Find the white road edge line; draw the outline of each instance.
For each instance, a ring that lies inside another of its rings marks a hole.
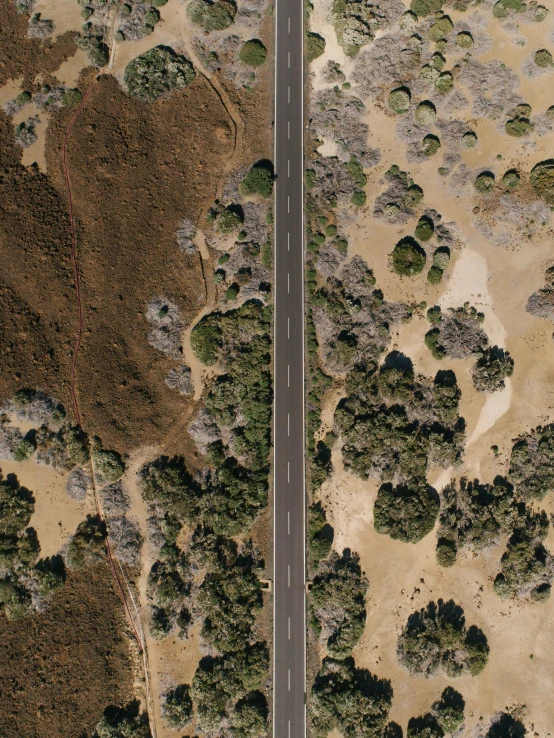
[[[290,641],[291,635],[290,620],[290,616],[288,619],[288,638]]]
[[[290,387],[290,365],[287,365],[287,387]]]
[[[287,414],[287,436],[290,437],[290,414]]]
[[[288,691],[290,692],[291,687],[290,670],[289,668],[288,670]]]
[[[287,514],[287,532],[289,536],[290,534],[290,511],[288,511]],[[289,619],[289,633],[290,631],[290,617]],[[290,639],[290,636],[289,637]]]
[[[289,589],[291,585],[290,568],[290,565],[288,565],[288,585]]]
[[[288,67],[289,69],[291,65],[290,62],[290,50],[288,53]]]

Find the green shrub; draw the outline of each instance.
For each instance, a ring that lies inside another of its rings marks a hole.
[[[444,538],[439,538],[436,549],[436,555],[439,565],[446,568],[447,567],[453,566],[456,561],[457,555],[457,550],[455,542]]]
[[[13,454],[13,459],[18,462],[24,461],[31,457],[35,450],[35,445],[28,439],[25,438],[20,441]]]
[[[434,285],[438,284],[442,281],[443,275],[443,270],[434,265],[430,269],[427,275],[427,279],[430,284]]]
[[[535,52],[534,61],[535,65],[541,68],[545,68],[549,67],[554,66],[553,62],[553,58],[551,52],[546,49],[541,49]]]
[[[434,155],[438,151],[441,146],[440,140],[436,135],[429,134],[424,137],[422,147],[423,152],[425,156],[430,157]]]
[[[502,176],[501,184],[509,190],[514,189],[518,187],[520,183],[520,177],[519,172],[515,169],[510,169]]]
[[[305,187],[308,191],[314,187],[316,179],[316,174],[315,170],[311,169],[306,169],[304,175],[304,179]]]
[[[406,738],[444,738],[444,733],[435,715],[428,713],[422,716],[410,718],[407,728]]]
[[[144,101],[152,102],[166,95],[175,89],[182,89],[191,83],[195,76],[194,68],[188,59],[175,53],[171,48],[163,46],[157,46],[132,60],[125,68],[124,78],[128,92]]]
[[[412,480],[409,484],[393,487],[391,483],[380,486],[374,506],[374,526],[377,533],[389,535],[392,539],[415,543],[422,539],[432,530],[439,511],[439,502],[438,495],[423,482]]]
[[[79,89],[75,88],[69,88],[64,91],[62,98],[63,105],[67,107],[72,107],[78,104],[82,101],[82,94]]]
[[[456,38],[456,42],[460,48],[466,49],[473,48],[474,42],[472,35],[469,31],[464,31],[459,33],[458,33]]]
[[[433,103],[427,100],[419,103],[415,111],[414,115],[416,122],[422,125],[431,125],[435,121],[436,117],[436,109]]]
[[[355,191],[352,195],[351,200],[352,204],[358,207],[365,205],[367,197],[365,192],[360,190],[361,191]]]
[[[440,344],[440,332],[436,327],[427,332],[424,339],[425,344],[435,359],[440,360],[444,358],[446,354],[444,350]],[[442,279],[442,273],[441,276]]]
[[[411,0],[410,9],[413,12],[419,17],[424,17],[441,11],[442,9],[443,0]]]
[[[104,556],[105,552],[105,542],[107,535],[106,524],[97,516],[87,515],[86,520],[80,523],[75,534],[71,539],[67,549],[66,558],[68,566],[72,569],[82,569],[100,562]]]
[[[226,301],[232,301],[236,299],[239,293],[240,289],[239,284],[235,282],[229,286],[225,293],[225,297]]]
[[[193,714],[193,706],[190,694],[190,687],[186,684],[182,684],[172,689],[171,689],[163,695],[162,714],[166,722],[170,727],[179,729],[183,728],[191,721]]]
[[[509,469],[509,478],[516,486],[519,495],[526,500],[542,500],[548,492],[554,490],[554,425],[539,426],[539,427],[518,437],[512,448]]]
[[[239,229],[244,221],[241,214],[235,207],[227,207],[218,214],[215,221],[218,232],[224,235],[230,235]]]
[[[453,89],[454,83],[453,75],[449,72],[443,72],[438,78],[435,84],[435,87],[439,93],[444,94],[449,92]]]
[[[223,30],[229,27],[234,21],[236,13],[236,5],[230,0],[195,0],[187,7],[191,19],[194,23],[203,27],[205,31]]]
[[[537,194],[549,204],[554,206],[554,159],[550,159],[539,163],[534,166],[530,174],[530,182]]]
[[[489,171],[485,171],[478,175],[474,183],[474,187],[478,192],[483,194],[492,192],[494,188],[495,182],[495,178],[493,173]]]
[[[442,671],[449,677],[459,677],[465,674],[476,676],[482,671],[488,660],[489,648],[484,634],[475,626],[466,629],[463,609],[452,600],[445,602],[439,599],[438,603],[430,602],[427,607],[413,613],[409,618],[398,641],[397,652],[399,661],[412,676],[421,676],[430,677]]]
[[[96,475],[104,482],[113,482],[119,480],[125,472],[125,464],[120,454],[114,451],[109,451],[99,448],[93,452],[93,462]]]
[[[104,716],[96,726],[92,738],[151,738],[148,716],[146,712],[140,713],[140,703],[136,700],[123,708],[112,706],[108,707],[104,712]]]
[[[333,529],[327,522],[326,515],[321,503],[313,503],[308,510],[308,549],[311,565],[315,569],[321,560],[327,558],[331,551],[333,539]]]
[[[394,112],[398,114],[402,114],[408,111],[410,106],[411,96],[410,90],[406,87],[400,87],[391,91],[388,97],[388,107]]]
[[[261,160],[252,166],[240,186],[240,190],[242,194],[247,196],[257,194],[265,198],[269,198],[272,194],[274,177],[273,168],[272,164],[266,160]]]
[[[240,60],[248,66],[259,67],[265,63],[267,56],[267,50],[263,43],[258,39],[251,39],[243,44],[240,50],[239,55]]]
[[[154,7],[162,7],[166,5],[168,1],[169,0],[152,0],[152,3]]]
[[[505,126],[505,130],[507,134],[513,137],[521,137],[531,130],[533,126],[527,118],[519,116],[517,116],[512,119],[508,120]]]
[[[442,729],[446,733],[455,733],[464,721],[465,701],[462,695],[450,686],[443,690],[440,700],[433,704],[432,709]]]
[[[267,702],[263,693],[256,691],[248,694],[236,703],[233,714],[231,716],[231,735],[235,738],[260,738],[266,735],[267,730],[268,710]]]
[[[414,234],[417,240],[425,242],[429,240],[433,236],[434,230],[434,224],[431,218],[427,216],[422,216],[418,222]]]
[[[431,41],[437,42],[447,37],[453,31],[453,24],[451,20],[448,16],[444,15],[437,19],[430,28],[428,32],[428,36]]]
[[[475,148],[478,142],[478,137],[473,131],[469,131],[464,134],[462,138],[462,142],[465,147],[470,149]]]
[[[271,242],[267,241],[262,245],[260,253],[260,258],[262,263],[266,268],[271,269],[273,265],[273,254]]]
[[[472,381],[476,390],[480,392],[494,392],[505,388],[505,378],[509,377],[513,374],[514,362],[509,353],[498,347],[486,347],[482,352],[472,371]]]
[[[405,202],[406,207],[413,208],[418,206],[423,201],[424,197],[424,193],[421,187],[415,184],[408,186],[408,190],[406,195]]]
[[[440,247],[436,249],[433,255],[433,266],[442,271],[446,270],[449,264],[450,260],[450,250],[446,247]]]
[[[399,274],[405,276],[412,276],[421,272],[425,266],[426,258],[425,252],[420,246],[416,240],[408,236],[400,240],[396,245],[391,255],[392,265],[395,271]]]
[[[322,55],[324,53],[326,44],[325,39],[317,33],[307,32],[305,40],[304,51],[307,61],[311,62]]]

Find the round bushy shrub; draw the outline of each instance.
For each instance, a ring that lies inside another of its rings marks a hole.
[[[475,148],[478,142],[478,138],[475,132],[469,131],[464,134],[462,138],[462,142],[465,147],[469,149]]]
[[[170,47],[157,46],[132,60],[125,69],[124,79],[129,93],[147,102],[152,102],[166,95],[174,89],[182,89],[191,83],[195,76],[194,69],[190,61],[183,56],[176,54]]]
[[[396,245],[391,255],[393,268],[399,274],[405,276],[412,276],[422,271],[425,265],[426,259],[426,255],[424,251],[416,240],[408,236],[400,240]]]
[[[520,183],[520,175],[516,169],[510,169],[504,174],[501,181],[502,185],[508,189],[514,189],[518,187]]]
[[[428,34],[429,40],[437,42],[446,38],[450,34],[453,29],[453,24],[451,20],[448,16],[445,15],[436,20],[434,24],[430,28]]]
[[[545,68],[553,66],[553,58],[551,52],[546,49],[540,49],[535,53],[534,58],[534,62],[537,66],[541,68]]]
[[[417,107],[414,115],[416,122],[422,125],[431,125],[435,121],[436,117],[436,109],[434,105],[431,101],[426,100],[420,103]]]
[[[308,32],[306,35],[304,50],[307,61],[311,62],[322,55],[324,53],[326,44],[325,39],[319,34],[312,32]]]
[[[440,75],[435,84],[436,90],[442,94],[445,94],[452,90],[454,84],[453,75],[449,72],[445,72]]]
[[[424,136],[423,143],[423,153],[428,157],[433,156],[438,151],[441,146],[440,139],[436,136],[432,134]]]
[[[193,0],[188,9],[191,20],[196,24],[202,26],[206,31],[223,30],[227,28],[233,23],[236,13],[236,7],[234,3],[229,0],[216,0],[213,2],[210,0]]]
[[[270,197],[272,193],[274,176],[272,164],[268,161],[262,160],[253,165],[245,177],[240,186],[240,190],[243,195],[251,195],[258,194],[265,198]]]
[[[520,116],[517,116],[512,119],[507,121],[505,125],[505,130],[507,134],[513,137],[521,137],[525,135],[532,127],[532,125],[528,119]]]
[[[472,36],[469,31],[464,31],[457,34],[456,41],[457,45],[461,48],[466,49],[470,48],[474,45],[474,41]]]
[[[398,114],[402,114],[408,111],[410,105],[411,97],[410,90],[406,87],[400,87],[391,91],[388,97],[388,107],[394,112]]]
[[[249,66],[256,67],[262,66],[265,62],[267,57],[267,50],[263,43],[258,39],[251,39],[243,44],[240,50],[239,55],[240,60]]]
[[[419,221],[415,229],[415,237],[421,241],[427,241],[433,236],[434,230],[434,225],[432,219],[427,216],[422,216]]]
[[[448,267],[450,259],[450,250],[446,247],[440,247],[434,252],[433,257],[433,266],[443,271]]]
[[[423,17],[442,10],[442,4],[443,0],[411,0],[410,10],[419,17]]]
[[[489,171],[480,173],[474,182],[474,186],[477,191],[481,193],[488,193],[492,191],[494,187],[495,183],[495,178],[493,173]]]
[[[363,206],[366,202],[367,197],[364,191],[359,190],[354,192],[351,199],[352,203],[357,207]]]
[[[549,159],[535,165],[530,174],[530,182],[537,194],[549,204],[554,206],[554,159]]]
[[[443,271],[439,268],[437,266],[433,265],[429,271],[427,275],[427,279],[429,283],[434,285],[439,284],[442,280],[443,275]]]

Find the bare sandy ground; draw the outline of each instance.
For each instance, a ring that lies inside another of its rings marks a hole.
[[[554,346],[551,322],[533,317],[524,311],[528,296],[543,285],[545,268],[552,264],[552,220],[547,220],[529,240],[521,228],[511,231],[501,217],[487,221],[493,232],[507,232],[506,245],[496,246],[477,226],[479,204],[472,187],[457,188],[437,173],[443,157],[436,156],[416,164],[407,160],[405,144],[396,137],[396,119],[378,103],[363,98],[366,105],[364,120],[369,127],[368,146],[381,150],[381,162],[367,170],[367,205],[355,212],[338,213],[349,241],[349,257],[357,253],[366,260],[387,300],[440,305],[443,310],[469,302],[486,315],[483,327],[492,343],[510,351],[515,363],[514,373],[503,391],[488,395],[477,393],[470,380],[473,359],[435,361],[422,341],[430,326],[424,314],[416,314],[410,323],[395,328],[389,350],[398,349],[411,358],[416,372],[433,377],[439,369],[454,369],[462,394],[460,414],[466,419],[468,440],[463,466],[454,470],[433,469],[428,478],[440,491],[453,475],[477,476],[487,482],[506,471],[513,438],[521,432],[554,419]],[[416,545],[400,543],[374,532],[372,511],[378,485],[375,481],[363,481],[342,469],[339,443],[333,449],[334,474],[323,488],[322,497],[335,532],[335,548],[358,551],[369,582],[367,627],[354,653],[357,663],[392,681],[395,695],[390,717],[406,729],[408,718],[425,713],[449,681],[440,676],[428,680],[411,678],[398,663],[395,654],[398,635],[409,614],[432,600],[453,598],[464,608],[468,624],[477,624],[487,635],[491,651],[489,663],[479,678],[465,677],[451,682],[465,697],[468,709],[464,735],[471,736],[478,723],[510,705],[526,704],[526,724],[541,738],[554,735],[554,706],[550,697],[554,681],[554,663],[550,645],[554,632],[554,601],[541,605],[504,603],[491,588],[503,550],[502,544],[483,556],[463,559],[450,569],[440,569],[435,560],[436,533],[432,533]],[[399,238],[413,234],[416,220],[411,219],[406,226],[389,224],[372,216],[374,199],[385,189],[383,174],[395,163],[425,190],[425,206],[441,213],[443,223],[453,223],[460,240],[441,285],[431,286],[422,275],[403,279],[391,271],[388,257]],[[476,58],[483,62],[500,58],[520,76],[520,95],[538,114],[550,106],[551,77],[526,75],[535,49],[552,47],[552,11],[546,23],[516,23],[511,31],[494,20],[489,6],[465,13],[447,10],[453,21],[467,21],[473,11],[489,18],[480,27],[491,38],[490,49]],[[460,150],[461,162],[473,170],[491,168],[499,175],[514,166],[520,169],[524,178],[535,163],[552,156],[554,136],[551,132],[519,139],[505,135],[502,122],[474,118],[467,110],[455,115],[470,122],[480,141],[474,150]],[[323,80],[323,70],[329,59],[338,62],[350,82],[355,62],[344,55],[329,21],[330,0],[315,4],[310,27],[326,38],[326,52],[310,66],[313,91],[331,86]],[[323,419],[326,431],[332,422],[332,407],[341,393],[337,391],[324,405]],[[320,153],[333,156],[338,149],[331,137],[325,138]],[[490,445],[499,445],[500,453],[495,458]],[[554,536],[551,530],[548,540],[552,551]],[[471,106],[471,95],[461,87]],[[551,500],[542,505],[550,512]]]

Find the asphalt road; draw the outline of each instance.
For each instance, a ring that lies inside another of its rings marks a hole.
[[[275,456],[274,491],[274,637],[273,738],[304,738],[306,731],[305,700],[305,651],[306,647],[305,592],[305,475],[304,452],[304,307],[303,282],[303,0],[276,0],[275,151],[275,170],[277,178],[275,188],[275,344],[274,452]]]

